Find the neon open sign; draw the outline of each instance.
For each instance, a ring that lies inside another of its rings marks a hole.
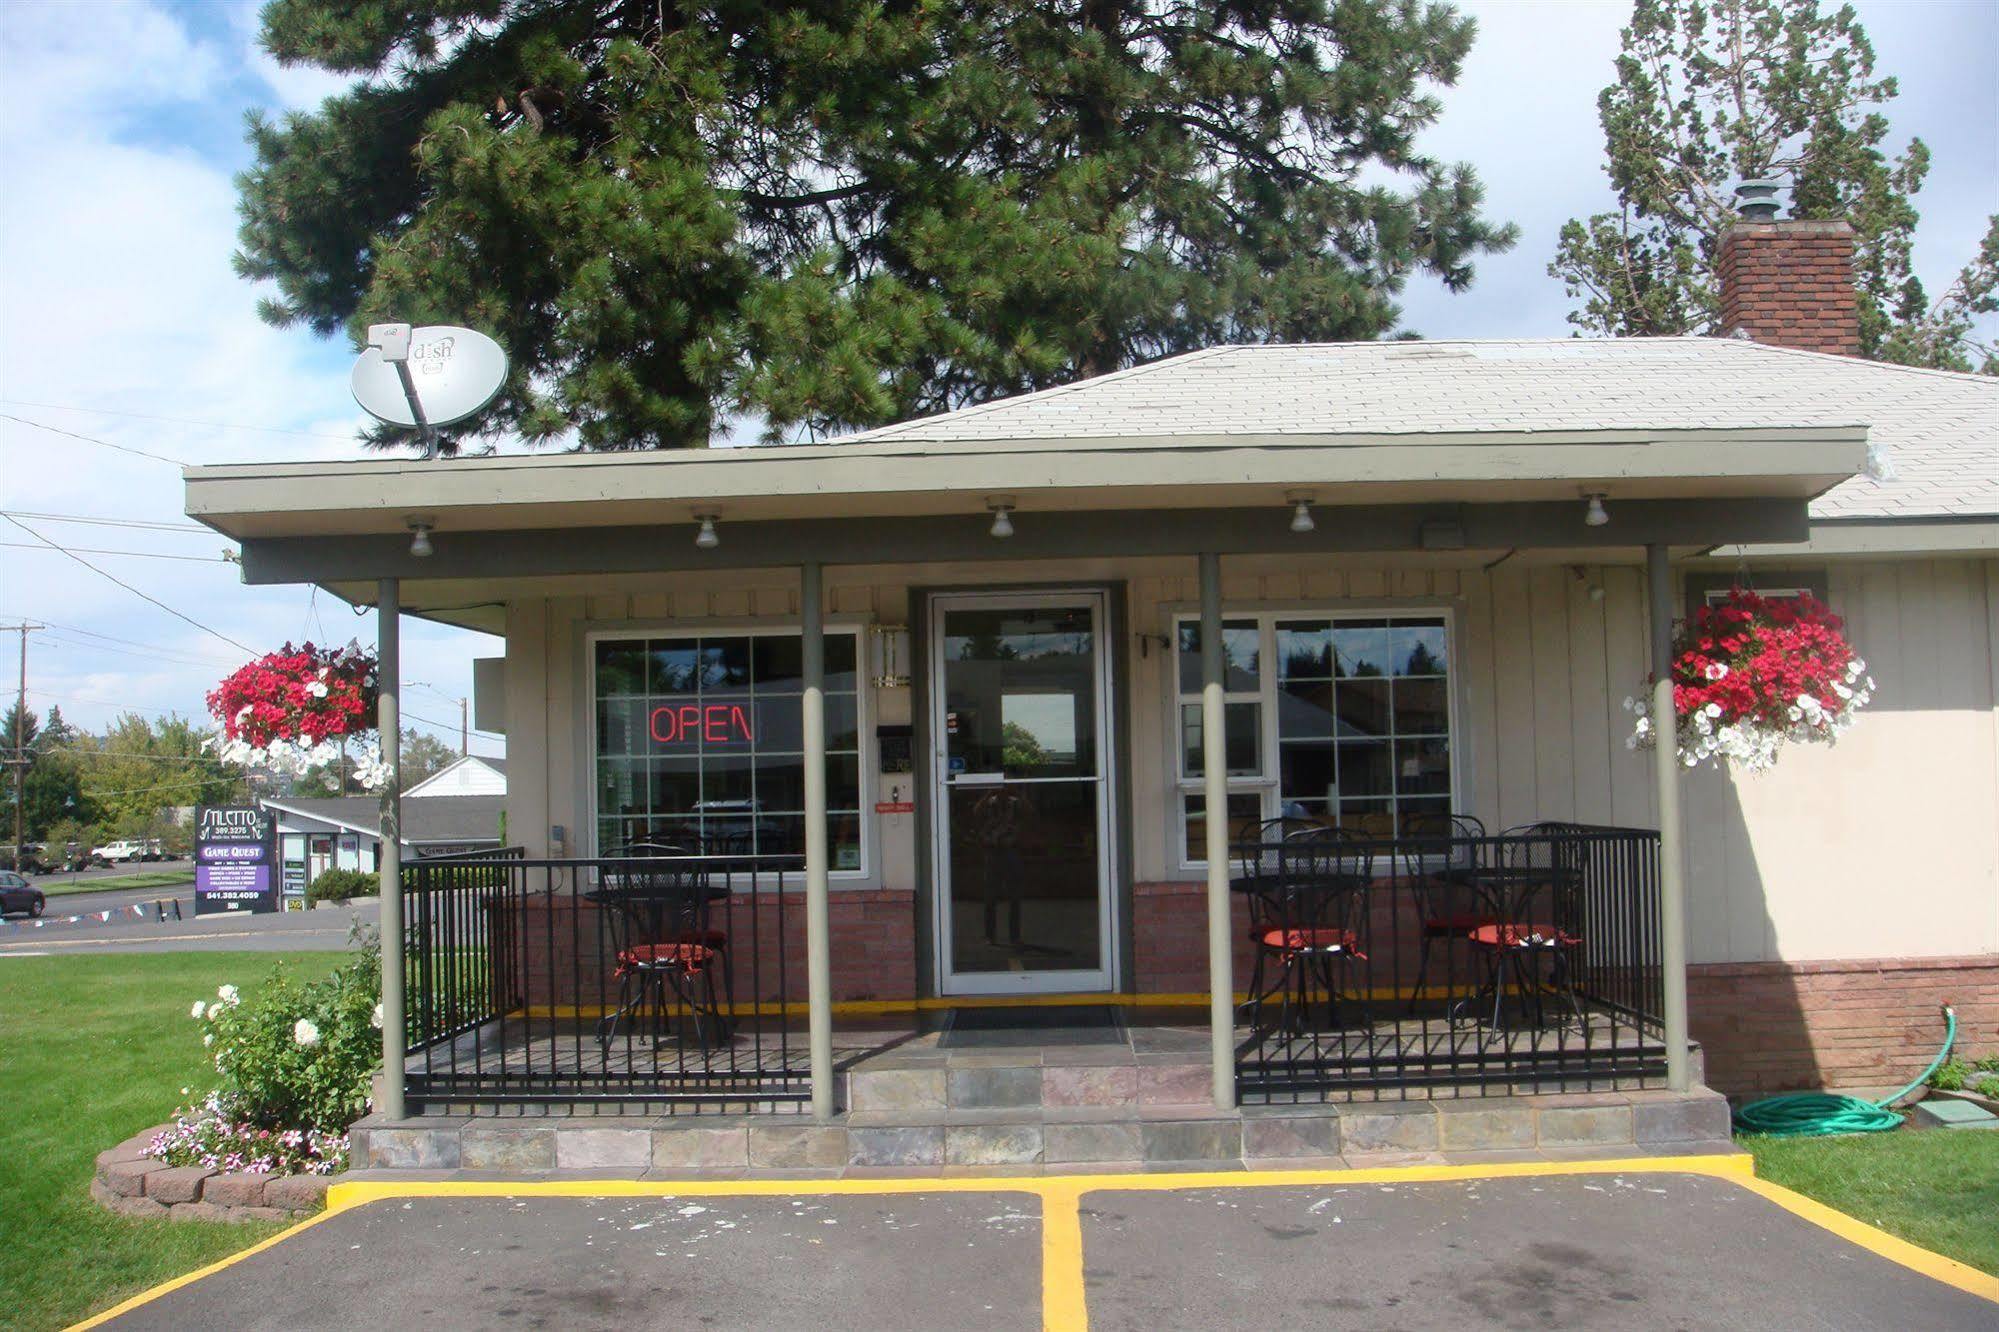
[[[650,731],[653,741],[665,744],[691,744],[703,741],[712,744],[751,743],[754,738],[747,711],[739,704],[683,705],[657,707],[650,713]]]

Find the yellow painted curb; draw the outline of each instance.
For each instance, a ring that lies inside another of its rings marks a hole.
[[[811,1197],[1009,1192],[1035,1195],[1041,1205],[1044,1332],[1085,1332],[1087,1325],[1079,1201],[1086,1193],[1405,1183],[1643,1173],[1707,1176],[1734,1182],[1828,1232],[1910,1270],[1999,1304],[1999,1279],[1908,1242],[1783,1187],[1755,1177],[1753,1158],[1742,1153],[1728,1155],[1614,1158],[1598,1160],[1419,1165],[1371,1168],[1187,1172],[1166,1174],[1092,1174],[996,1177],[713,1180],[408,1181],[372,1180],[331,1184],[325,1210],[247,1249],[134,1296],[72,1328],[81,1332],[222,1270],[342,1212],[372,1202],[426,1198]]]

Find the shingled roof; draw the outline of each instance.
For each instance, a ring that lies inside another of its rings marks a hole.
[[[1823,519],[1933,518],[1999,515],[1999,378],[1909,368],[1729,339],[1676,337],[1603,340],[1420,341],[1216,347],[1060,387],[844,437],[836,443],[976,444],[981,442],[1308,434],[1365,436],[1840,426],[1865,425],[1871,445],[1885,449],[1897,474],[1891,482],[1854,477],[1813,502],[1812,516]]]

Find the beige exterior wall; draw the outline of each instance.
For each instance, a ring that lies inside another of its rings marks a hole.
[[[1947,955],[1999,951],[1999,724],[1993,663],[1999,654],[1999,560],[1836,562],[1830,592],[1881,686],[1872,710],[1838,748],[1792,752],[1767,776],[1692,775],[1685,795],[1693,962]],[[1654,818],[1649,762],[1623,745],[1630,719],[1619,705],[1644,676],[1646,631],[1641,570],[1508,561],[1490,570],[1467,562],[1243,559],[1225,563],[1228,608],[1442,608],[1453,616],[1461,803],[1494,830],[1543,818],[1649,826]],[[582,639],[592,627],[796,622],[796,579],[776,572],[604,580],[586,597],[551,581],[548,595],[508,606],[509,834],[532,851],[574,855],[590,851]],[[1192,876],[1179,867],[1171,742],[1170,657],[1156,641],[1196,599],[1192,561],[1150,560],[829,570],[829,620],[908,625],[912,588],[1101,582],[1125,587],[1131,689],[1128,700],[1129,875],[1140,881]],[[870,818],[868,873],[833,881],[839,887],[915,888],[919,819],[907,814]],[[909,722],[910,690],[877,692],[870,724]],[[863,809],[879,798],[903,775],[863,791]]]

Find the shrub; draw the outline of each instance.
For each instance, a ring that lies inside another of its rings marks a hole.
[[[308,886],[308,898],[311,903],[346,901],[357,896],[371,895],[379,889],[378,877],[358,870],[342,869],[330,869],[321,872]]]
[[[247,999],[234,985],[221,985],[215,999],[195,1002],[192,1014],[213,1057],[219,1085],[197,1105],[184,1110],[151,1147],[151,1154],[173,1163],[255,1171],[331,1171],[346,1164],[346,1128],[368,1110],[371,1079],[380,1057],[380,947],[367,931],[354,958],[323,979],[299,984],[280,965]]]

